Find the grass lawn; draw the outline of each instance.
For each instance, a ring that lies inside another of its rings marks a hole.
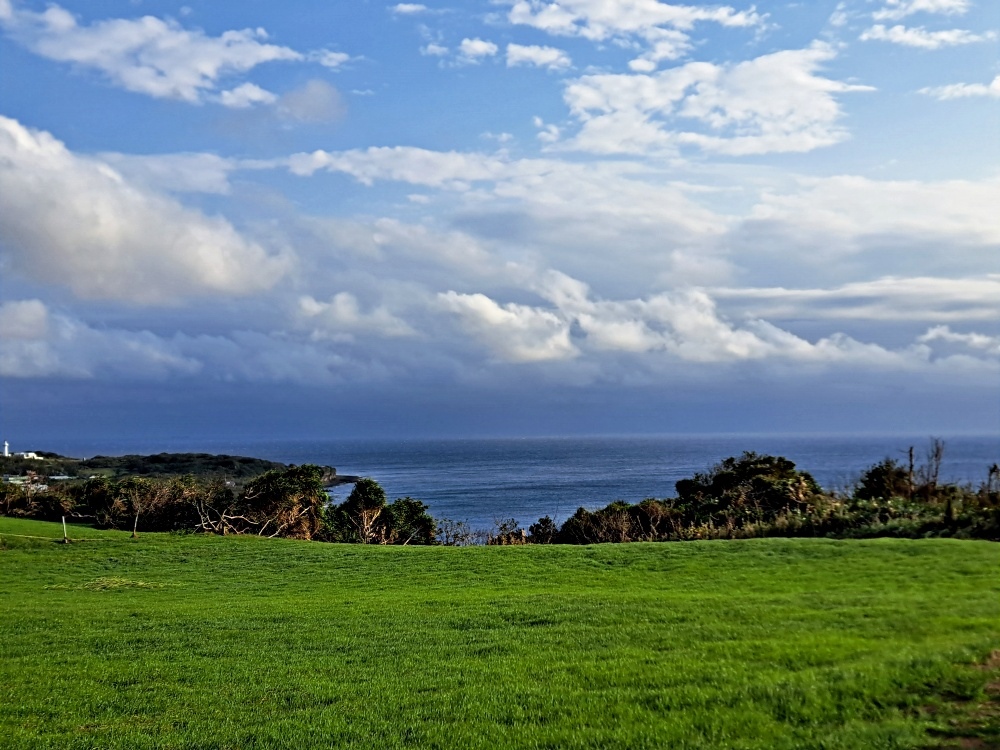
[[[55,524],[0,518],[0,748],[279,748],[348,747],[528,748],[931,748],[966,730],[979,736],[965,747],[996,747],[1000,731],[979,705],[997,672],[975,667],[1000,647],[1000,544],[949,540],[828,541],[784,539],[582,547],[384,548],[242,538],[106,532],[71,526],[69,545],[55,543],[63,531]]]

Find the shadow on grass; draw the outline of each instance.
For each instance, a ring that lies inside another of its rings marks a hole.
[[[1000,750],[1000,649],[993,651],[984,663],[972,667],[986,673],[987,682],[984,687],[985,699],[953,700],[926,710],[938,721],[938,726],[928,732],[935,739],[925,748],[944,750],[958,749],[967,750]]]

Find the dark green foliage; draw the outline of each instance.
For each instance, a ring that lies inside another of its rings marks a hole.
[[[319,466],[307,464],[295,467],[268,471],[250,481],[232,504],[221,517],[225,524],[224,531],[249,532],[264,536],[280,536],[310,540],[319,530],[321,509],[327,500],[323,479],[324,469]],[[206,512],[205,518],[211,520],[211,514]]]
[[[436,525],[435,521],[428,512],[428,506],[422,502],[407,496],[396,500],[387,507],[386,522],[388,528],[387,541],[391,544],[414,544],[423,545],[435,543]]]
[[[240,483],[268,471],[286,469],[287,465],[258,458],[200,453],[163,453],[151,455],[98,456],[87,459],[75,459],[44,451],[34,451],[44,460],[26,459],[16,456],[0,457],[0,469],[4,474],[23,475],[30,471],[46,475],[65,475],[84,479],[96,474],[115,477],[134,475],[156,477],[194,476],[205,479],[217,478]],[[331,467],[322,467],[325,484],[336,483],[336,470]]]
[[[739,458],[729,457],[707,472],[676,483],[677,505],[691,522],[700,523],[716,522],[733,518],[760,521],[774,518],[777,514],[808,505],[813,497],[822,491],[809,473],[796,470],[793,462],[785,458],[745,452]]]
[[[896,497],[910,497],[912,493],[911,479],[907,470],[892,459],[887,457],[864,472],[853,495],[858,500],[888,499]]]
[[[361,478],[355,484],[344,504],[344,509],[348,512],[354,514],[366,511],[373,511],[383,508],[386,503],[386,496],[382,487],[374,480],[370,478]]]
[[[283,464],[256,458],[198,453],[183,453],[177,454],[161,453],[147,456],[131,455],[107,457],[97,456],[80,462],[80,471],[103,469],[113,470],[117,474],[163,476],[177,476],[188,475],[222,477],[232,480],[250,478],[268,471],[288,468]]]
[[[424,503],[409,497],[401,498],[388,505],[383,488],[372,478],[362,478],[357,481],[345,502],[339,505],[328,503],[322,513],[324,528],[320,538],[326,541],[371,544],[427,545],[435,542],[436,524]]]
[[[34,485],[0,484],[0,515],[56,520],[64,516],[74,520],[88,520],[98,527],[138,532],[187,530],[220,534],[252,535],[330,541],[409,545],[435,544],[436,523],[423,502],[406,496],[387,505],[384,490],[373,479],[360,479],[342,505],[332,503],[325,489],[325,468],[311,464],[269,470],[247,482],[239,493],[230,482],[183,477],[161,478],[130,476],[115,480],[102,475],[82,482],[58,484],[43,491]]]
[[[528,531],[529,536],[528,539],[531,543],[540,544],[548,544],[554,541],[559,529],[557,524],[548,516],[544,516],[535,523],[530,525]]]
[[[809,474],[800,471],[786,458],[748,453],[725,459],[708,472],[677,482],[677,498],[645,500],[635,505],[617,501],[595,511],[580,508],[552,534],[549,519],[542,519],[535,525],[547,532],[529,537],[530,542],[580,544],[783,536],[872,537],[887,536],[904,537],[949,536],[1000,540],[1000,469],[991,472],[989,480],[977,490],[937,482],[943,444],[934,440],[927,465],[912,472],[923,479],[911,488],[911,473],[889,458],[869,468],[862,476],[854,493],[846,497],[823,492]]]

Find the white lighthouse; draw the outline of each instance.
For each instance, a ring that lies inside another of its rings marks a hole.
[[[9,445],[8,441],[4,440],[4,451],[3,453],[4,457],[9,457]]]

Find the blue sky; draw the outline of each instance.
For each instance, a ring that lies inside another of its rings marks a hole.
[[[12,442],[66,436],[316,437],[746,431],[997,432],[1000,414],[1000,7],[984,0],[875,0],[717,5],[631,0],[498,0],[453,4],[0,1],[0,426]]]

